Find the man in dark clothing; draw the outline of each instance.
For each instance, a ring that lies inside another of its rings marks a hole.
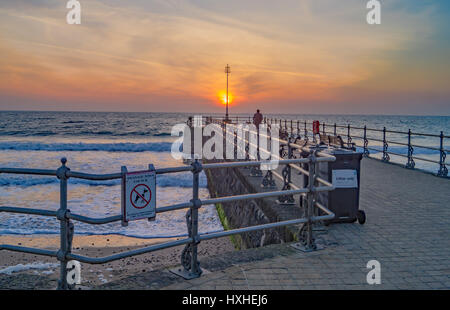
[[[254,113],[253,119],[253,123],[257,128],[258,129],[259,129],[259,125],[262,123],[263,119],[263,115],[261,114],[259,108],[255,114]]]
[[[253,124],[256,126],[257,130],[257,157],[258,161],[260,159],[259,146],[259,125],[262,123],[263,119],[263,115],[261,114],[259,109],[256,110],[258,111],[254,114],[253,119]]]

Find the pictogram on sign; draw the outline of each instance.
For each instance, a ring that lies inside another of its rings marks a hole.
[[[130,201],[134,208],[138,209],[142,209],[144,208],[150,203],[152,194],[151,189],[145,184],[139,184],[135,186],[131,192],[130,197]]]
[[[149,170],[144,171],[128,172],[124,166],[122,170],[123,175],[122,180],[122,204],[123,226],[129,221],[147,218],[150,220],[155,218],[156,212],[156,173],[153,165],[149,165]]]

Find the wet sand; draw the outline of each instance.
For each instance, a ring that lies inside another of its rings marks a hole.
[[[59,275],[58,260],[54,258],[2,250],[0,254],[0,289],[19,288],[55,288]],[[85,288],[90,288],[136,274],[173,266],[180,265],[180,256],[184,246],[178,246],[132,257],[104,264],[96,265],[81,263],[81,275],[82,281],[81,285]],[[166,242],[177,239],[142,239],[113,235],[106,235],[102,236],[75,236],[73,242],[73,253],[79,254],[91,257],[102,257],[158,243]],[[59,245],[59,237],[42,235],[36,236],[25,235],[27,236],[0,236],[0,244],[9,244],[50,249],[57,249]],[[199,258],[234,251],[234,247],[229,238],[221,238],[202,242],[199,246]],[[31,269],[13,273],[9,275],[5,273],[5,268],[21,264],[25,265],[33,263],[53,263],[48,269]],[[36,281],[37,277],[45,278],[46,285]],[[27,277],[31,274],[35,277]]]

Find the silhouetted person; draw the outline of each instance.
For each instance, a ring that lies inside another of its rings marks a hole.
[[[258,161],[260,159],[259,146],[259,125],[262,123],[263,119],[263,115],[261,114],[259,109],[256,110],[258,111],[254,114],[253,119],[253,124],[256,126],[257,130],[257,157]]]
[[[254,114],[253,119],[253,123],[257,128],[259,131],[259,125],[262,123],[263,119],[263,115],[261,114],[259,109],[256,110],[258,111]]]

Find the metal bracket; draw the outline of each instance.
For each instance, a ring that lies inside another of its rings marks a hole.
[[[74,234],[74,225],[69,219],[68,226],[68,230],[67,234],[68,246],[69,252],[71,252],[73,240]]]
[[[408,161],[406,165],[406,168],[411,169],[413,169],[415,166],[415,162],[413,158],[413,152],[414,150],[412,146],[408,146]]]
[[[249,161],[249,145],[247,142],[245,145],[245,161]],[[249,166],[244,166],[243,169],[249,169]]]
[[[188,243],[185,247],[182,252],[181,257],[181,265],[182,266],[170,269],[169,271],[188,280],[200,277],[202,273],[199,262],[197,262],[197,271],[195,272],[191,271],[192,265],[192,243]],[[189,209],[186,214],[186,222],[188,230],[188,234],[191,239],[192,235],[191,209]]]
[[[282,190],[289,190],[292,188],[289,184],[289,175],[290,169],[289,165],[286,165],[283,169],[282,171],[283,181],[284,182]],[[285,205],[293,205],[295,204],[295,200],[293,195],[280,195],[279,197],[278,195],[277,203]]]
[[[366,137],[364,140],[364,148],[363,155],[364,157],[368,157],[370,154],[368,148],[368,140]]]
[[[312,234],[312,226],[310,229],[309,225],[313,226],[312,225],[312,224],[313,223],[309,222],[303,225],[299,232],[299,242],[291,244],[291,248],[292,247],[303,252],[311,252],[320,250],[324,249],[324,247],[316,244],[315,240]],[[308,241],[309,238],[309,243]]]
[[[262,181],[261,186],[261,187],[266,188],[271,188],[276,187],[276,186],[275,182],[273,178],[273,174],[271,170],[268,170]]]
[[[250,177],[262,177],[262,173],[263,174],[261,169],[257,166],[252,166],[251,170],[250,171]]]
[[[386,127],[384,127],[383,130],[383,150],[382,161],[387,162],[390,160],[390,157],[388,153],[388,144],[386,140]]]
[[[441,177],[447,177],[448,173],[448,169],[445,164],[446,158],[446,152],[441,150],[441,158],[442,158],[440,162],[440,168],[437,175]]]
[[[383,144],[383,152],[382,161],[386,162],[390,161],[390,157],[388,153],[387,152],[388,148],[388,144],[389,143],[385,142]]]
[[[280,195],[276,201],[278,204],[285,205],[295,205],[295,200],[292,195]]]
[[[201,263],[197,262],[197,272],[192,272],[191,268],[192,256],[192,244],[186,244],[186,245],[182,252],[181,259],[181,266],[175,268],[169,269],[169,271],[188,280],[200,277],[203,272],[201,268],[200,269],[200,264]]]
[[[279,154],[280,158],[284,158],[288,156],[288,153],[285,148],[284,145],[280,145],[280,147]]]

